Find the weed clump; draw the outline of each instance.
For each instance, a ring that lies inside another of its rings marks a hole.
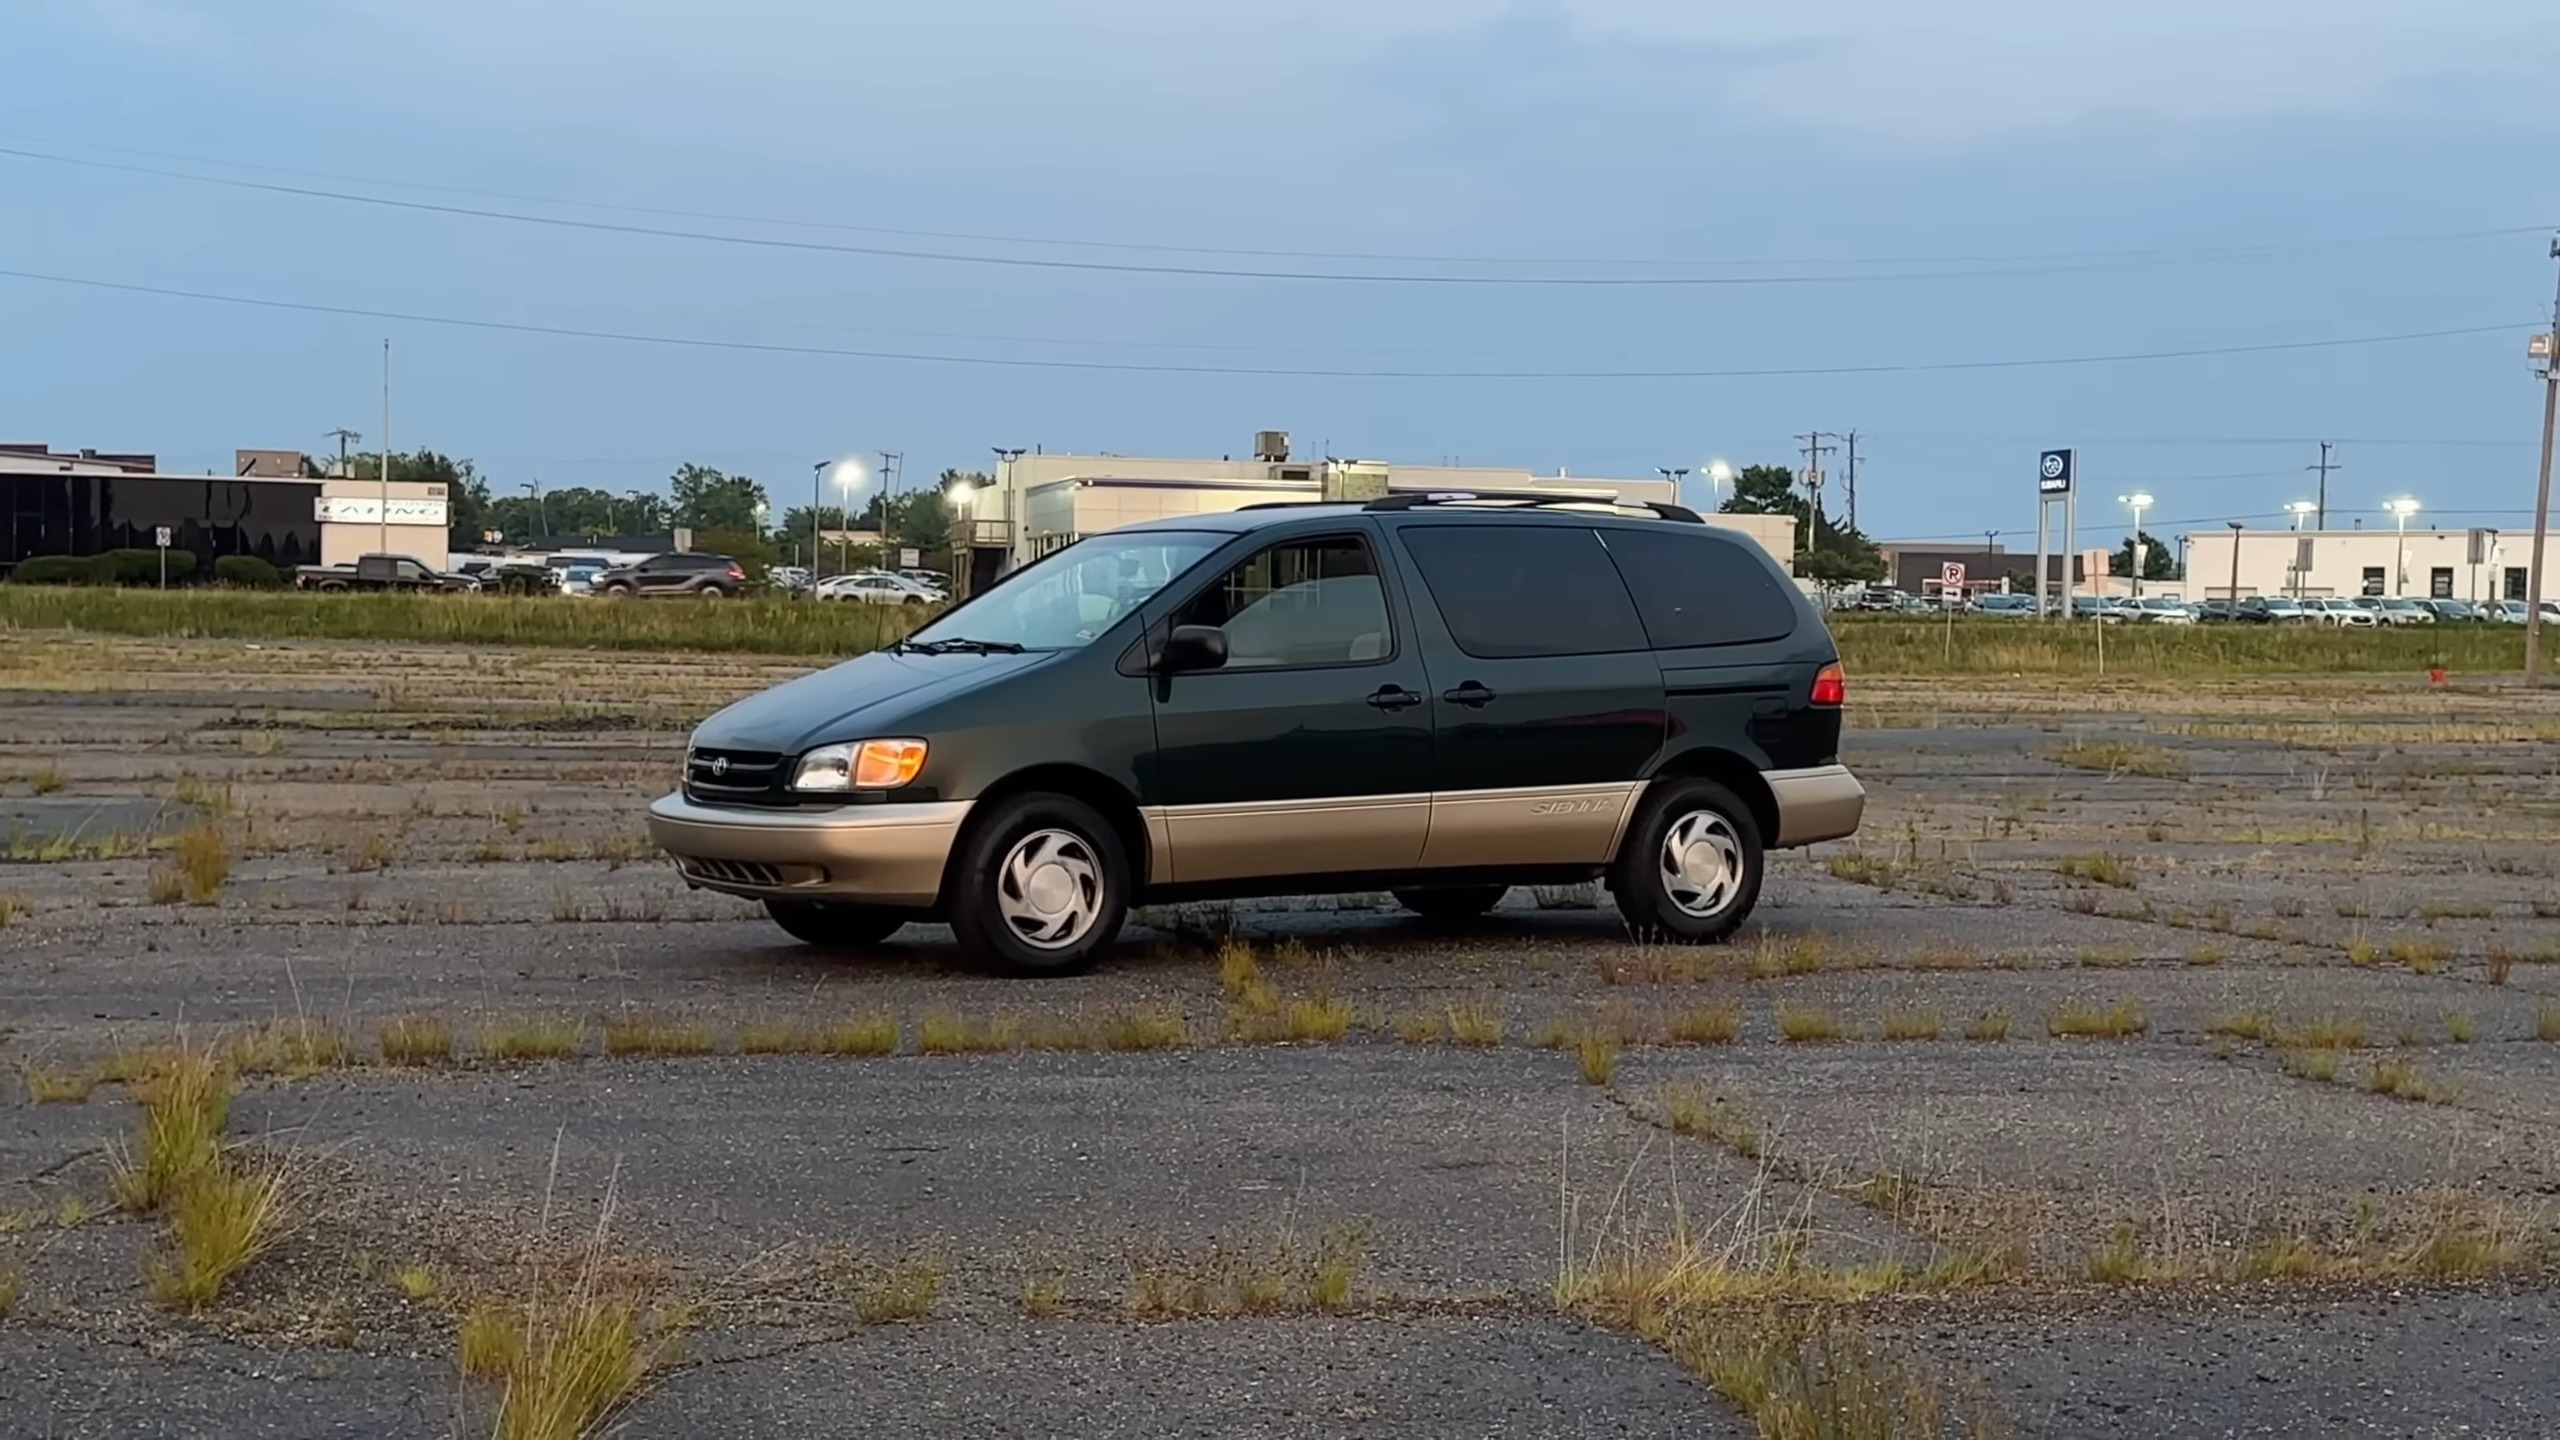
[[[1742,1022],[1740,1008],[1727,1002],[1691,1007],[1675,1012],[1665,1024],[1664,1037],[1667,1043],[1677,1045],[1729,1045],[1739,1038]]]
[[[2057,870],[2065,879],[2080,880],[2130,890],[2138,885],[2138,876],[2128,864],[2109,852],[2068,856],[2058,862]]]
[[[2128,999],[2104,1008],[2082,1005],[2066,1006],[2048,1018],[2048,1034],[2057,1038],[2130,1038],[2147,1032],[2150,1024],[2138,1003]]]
[[[385,1064],[399,1067],[444,1065],[453,1061],[455,1050],[454,1036],[450,1025],[438,1016],[399,1017],[383,1023],[377,1030],[377,1042]]]
[[[1780,1005],[1777,1011],[1777,1020],[1782,1040],[1787,1043],[1830,1043],[1844,1038],[1844,1029],[1838,1018],[1827,1010],[1793,1005]]]

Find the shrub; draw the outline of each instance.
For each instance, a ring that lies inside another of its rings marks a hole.
[[[129,548],[109,551],[93,560],[95,583],[148,587],[158,585],[162,575],[162,552],[156,549]],[[172,549],[166,552],[166,576],[172,582],[180,582],[192,576],[198,560],[192,551]]]
[[[283,574],[277,567],[264,559],[253,555],[230,555],[217,558],[213,568],[217,581],[227,586],[264,589],[279,588],[283,583]]]
[[[71,585],[100,583],[98,569],[90,558],[63,556],[35,556],[20,562],[10,574],[15,583],[34,585]]]

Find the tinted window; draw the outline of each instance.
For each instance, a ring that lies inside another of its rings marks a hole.
[[[1483,659],[1623,652],[1648,648],[1647,638],[1619,575],[1593,529],[1507,524],[1405,527],[1400,532],[1457,644],[1468,654]]]
[[[1228,642],[1227,669],[1363,663],[1387,658],[1393,646],[1382,586],[1368,545],[1355,537],[1330,537],[1273,546],[1248,558],[1184,604],[1172,623],[1223,628]]]
[[[1734,541],[1688,528],[1657,530],[1607,530],[1601,536],[1635,600],[1643,624],[1657,650],[1749,643],[1783,638],[1795,630],[1798,610],[1767,565]]]

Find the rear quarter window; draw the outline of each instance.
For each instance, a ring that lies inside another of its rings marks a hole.
[[[1649,647],[1626,588],[1592,528],[1505,524],[1406,525],[1399,532],[1456,644],[1468,655],[1483,658],[1527,658],[1640,651]]]
[[[1599,533],[1635,601],[1640,620],[1655,649],[1665,650],[1737,645],[1780,640],[1794,633],[1801,615],[1795,598],[1769,565],[1739,542],[1711,533],[1666,527],[1660,530],[1609,529]]]

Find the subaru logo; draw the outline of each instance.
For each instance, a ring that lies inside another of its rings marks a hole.
[[[730,763],[726,756],[712,758],[709,766],[711,774],[715,777],[725,776],[729,769]]]

